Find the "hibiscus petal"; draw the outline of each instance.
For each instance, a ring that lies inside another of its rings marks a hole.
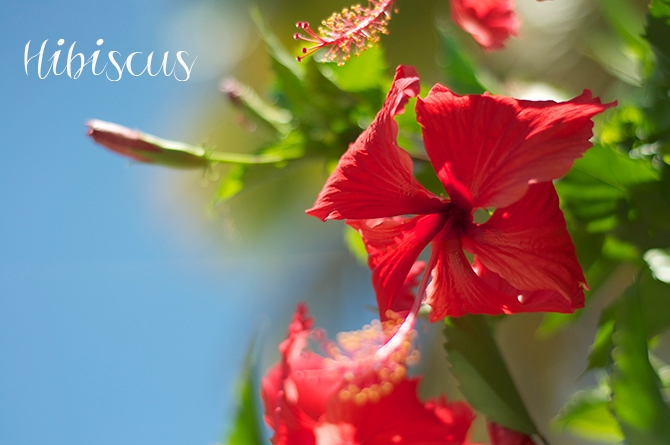
[[[375,220],[350,220],[346,222],[359,232],[363,237],[369,256],[368,264],[372,272],[372,280],[376,295],[381,321],[385,320],[387,310],[400,311],[405,309],[403,296],[406,292],[403,287],[410,272],[416,260],[423,250],[439,231],[444,224],[445,216],[438,214],[432,214],[406,218],[402,218]]]
[[[346,402],[334,398],[329,406],[323,422],[315,428],[318,445],[339,445],[345,443],[353,443],[371,445],[387,445],[396,443],[411,445],[462,445],[474,416],[470,408],[465,403],[448,404],[444,401],[428,402],[424,405],[417,396],[418,379],[406,379],[397,384],[389,395],[383,396],[377,403],[367,403],[361,406],[350,401]],[[336,441],[345,438],[351,441]]]
[[[282,355],[282,361],[270,369],[261,380],[261,397],[264,407],[264,420],[275,432],[272,442],[278,445],[314,445],[313,427],[325,410],[327,401],[342,385],[342,374],[337,370],[326,367],[324,358],[305,349],[313,324],[313,319],[307,316],[307,307],[300,303],[289,327],[289,337],[282,342],[279,348]]]
[[[451,0],[451,13],[452,19],[457,25],[470,34],[481,47],[490,51],[503,48],[504,42],[512,35],[516,36],[519,25],[519,21],[513,9],[513,2],[509,0]]]
[[[477,276],[463,252],[459,238],[454,237],[445,240],[439,236],[434,243],[432,255],[435,260],[435,265],[432,271],[432,279],[426,291],[426,303],[430,305],[432,309],[428,319],[432,322],[440,320],[447,316],[462,316],[468,314],[484,314],[495,315],[522,312],[522,306],[515,297],[503,293],[490,286],[483,280]]]
[[[414,67],[399,66],[390,91],[381,110],[372,123],[347,150],[326,183],[312,208],[305,213],[323,219],[363,219],[387,217],[399,215],[432,213],[442,206],[442,201],[418,183],[412,173],[412,162],[408,154],[397,145],[396,139],[398,131],[394,116],[402,112],[409,98],[419,94],[419,79]]]
[[[521,290],[516,288],[497,274],[484,266],[479,257],[475,256],[473,267],[477,275],[494,288],[505,294],[516,297],[522,304],[523,309],[519,312],[551,312],[570,313],[574,312],[573,302],[567,300],[558,292],[551,290],[541,290],[537,291]],[[575,294],[582,292],[580,284],[575,281],[573,292]]]
[[[584,298],[582,287],[585,283],[585,278],[577,259],[574,246],[567,230],[565,220],[559,206],[558,196],[552,183],[541,183],[530,186],[523,198],[511,206],[496,210],[490,219],[485,224],[469,226],[465,234],[464,245],[467,250],[475,254],[486,268],[499,275],[512,286],[523,291],[549,291],[554,293],[519,293],[523,305],[542,304],[545,310],[560,312],[571,312],[583,306]]]
[[[417,99],[417,118],[422,127],[426,150],[437,173],[453,201],[465,209],[507,206],[522,198],[530,183],[551,181],[565,174],[576,159],[591,146],[592,126],[591,118],[617,103],[603,104],[587,90],[580,96],[568,102],[518,100],[501,96],[481,95],[458,96],[439,83],[430,92],[425,100]]]

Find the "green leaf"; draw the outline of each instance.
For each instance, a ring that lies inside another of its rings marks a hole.
[[[257,391],[253,381],[253,374],[248,363],[244,368],[242,379],[239,386],[239,396],[238,407],[233,426],[228,436],[227,445],[264,445],[265,443],[262,436],[261,429],[257,414],[258,409],[257,404]]]
[[[612,401],[610,405],[612,410],[619,422],[628,445],[666,445],[670,443],[670,410],[662,396],[660,388],[660,381],[649,360],[645,319],[643,311],[643,289],[637,281],[627,289],[616,313],[613,337],[614,348],[612,352],[613,362],[613,371],[611,375]]]
[[[350,253],[356,258],[359,263],[363,265],[367,265],[368,261],[368,254],[365,245],[361,236],[358,231],[357,231],[348,225],[344,225],[344,239],[345,243],[348,248]]]
[[[486,91],[477,78],[473,64],[466,52],[462,50],[461,45],[456,36],[449,28],[439,29],[439,35],[441,59],[442,72],[445,78],[446,85],[458,94],[480,94]]]
[[[573,395],[560,413],[552,423],[555,428],[583,438],[600,442],[613,443],[619,443],[624,439],[621,430],[615,418],[609,409],[610,397],[610,390],[604,383],[599,386],[580,391]]]
[[[385,77],[387,65],[383,49],[379,46],[366,51],[348,61],[345,65],[327,64],[321,65],[321,69],[327,77],[329,77],[343,90],[351,92],[357,92],[372,89],[379,89],[382,81]]]
[[[237,385],[237,407],[235,419],[227,435],[227,439],[223,443],[226,445],[264,445],[265,441],[263,436],[262,429],[258,416],[258,392],[254,380],[255,375],[254,356],[254,349],[255,339],[252,340],[246,355]]]
[[[247,166],[243,165],[237,165],[232,167],[219,186],[215,196],[215,202],[221,202],[229,199],[236,195],[244,189],[244,176],[246,172]]]
[[[283,67],[297,79],[302,79],[304,69],[301,64],[297,61],[295,57],[291,56],[271,30],[263,18],[258,7],[252,7],[250,10],[250,15],[260,34],[263,41],[267,46],[269,52],[273,60]]]
[[[625,192],[629,186],[656,181],[660,178],[659,172],[651,166],[649,162],[641,159],[634,159],[607,146],[596,144],[584,154],[584,156],[575,162],[573,170],[591,177],[597,184],[609,186]],[[600,196],[603,191],[597,191],[594,196]],[[585,193],[594,193],[589,190]]]
[[[670,326],[670,284],[656,280],[649,269],[645,268],[635,284],[636,288],[640,292],[639,297],[642,317],[648,340],[666,331]],[[621,300],[617,300],[610,305],[601,315],[595,341],[591,348],[587,369],[604,368],[612,363],[610,353],[614,346],[612,336],[615,329],[615,319],[621,305]]]
[[[537,428],[530,417],[509,373],[484,316],[467,315],[462,317],[446,319],[445,331],[447,339],[446,347],[452,373],[460,383],[460,389],[468,401],[475,409],[484,414],[491,420],[508,428],[528,434],[537,434]]]
[[[264,100],[252,89],[248,86],[241,83],[234,79],[230,78],[223,82],[220,89],[228,96],[233,105],[240,109],[244,114],[246,118],[260,126],[272,129],[280,135],[286,135],[290,132],[292,116],[289,111],[268,103]]]
[[[615,315],[618,308],[618,301],[604,310],[600,316],[598,328],[594,342],[589,353],[587,370],[598,368],[605,368],[612,363],[611,351],[613,347],[612,336],[614,331]]]

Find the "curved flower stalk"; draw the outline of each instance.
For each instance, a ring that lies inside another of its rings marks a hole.
[[[322,26],[318,27],[318,33],[313,30],[308,22],[299,22],[295,25],[303,31],[306,35],[299,33],[294,34],[294,39],[309,42],[312,46],[302,48],[303,56],[297,57],[298,62],[321,49],[327,48],[322,60],[329,62],[335,62],[339,65],[343,65],[352,55],[356,56],[378,42],[381,34],[388,34],[387,26],[391,16],[394,0],[369,0],[366,8],[356,4],[348,9],[343,9],[341,13],[335,13],[322,22]]]
[[[519,27],[519,21],[514,10],[513,0],[451,0],[451,12],[452,20],[461,28],[470,34],[483,49],[490,51],[502,49],[506,40],[512,36],[517,36],[517,31]]]
[[[419,94],[419,78],[413,67],[400,66],[382,109],[371,124],[347,150],[308,213],[323,220],[344,219],[362,234],[367,249],[380,311],[392,305],[416,259],[428,244],[432,244],[431,256],[426,269],[432,279],[426,291],[426,301],[432,308],[430,321],[472,313],[495,314],[537,311],[572,312],[583,305],[585,280],[563,217],[552,181],[568,172],[574,160],[591,146],[592,117],[615,104],[602,104],[587,91],[569,102],[525,101],[485,94],[458,96],[442,85],[436,84],[426,98],[417,100],[416,111],[428,156],[449,198],[437,196],[424,188],[413,176],[411,158],[396,144],[397,126],[393,117],[402,112],[407,101]],[[475,210],[496,208],[486,223],[474,222]],[[476,255],[472,265],[463,251]]]
[[[204,168],[216,163],[249,164],[272,164],[287,161],[288,157],[272,154],[261,154],[257,155],[241,153],[210,152],[203,148],[176,141],[167,140],[113,123],[99,120],[91,120],[86,123],[88,128],[87,135],[97,143],[118,154],[139,162],[155,164],[176,168]]]
[[[379,357],[380,348],[401,331],[405,321],[395,315],[384,322],[375,322],[359,331],[339,334],[337,343],[329,342],[321,331],[312,331],[313,321],[307,314],[307,307],[300,304],[289,327],[289,336],[279,347],[282,357],[281,362],[270,369],[261,382],[261,395],[264,406],[265,420],[274,431],[272,442],[276,445],[332,445],[351,444],[384,445],[392,444],[459,445],[466,443],[466,434],[475,415],[465,402],[447,403],[444,397],[421,403],[416,394],[419,379],[406,377],[405,361],[410,350],[410,335],[406,335],[392,354]],[[308,338],[317,339],[327,353],[327,358],[306,349]]]

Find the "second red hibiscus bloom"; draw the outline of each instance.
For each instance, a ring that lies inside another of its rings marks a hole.
[[[432,253],[426,269],[433,278],[426,291],[426,302],[432,306],[431,320],[471,313],[493,314],[537,311],[572,312],[583,305],[585,281],[551,181],[565,174],[578,157],[591,146],[592,117],[615,104],[602,104],[587,91],[569,102],[526,101],[491,95],[458,96],[438,83],[424,99],[418,98],[416,107],[417,119],[422,128],[426,152],[450,199],[439,197],[424,188],[413,176],[411,158],[396,143],[397,127],[393,117],[402,112],[409,98],[419,94],[419,79],[413,67],[400,66],[382,109],[373,122],[347,150],[308,214],[323,219],[345,219],[362,234],[368,250],[374,285],[380,305],[392,306],[412,266],[427,245],[432,242]],[[483,225],[473,221],[476,209],[494,209],[492,216]],[[471,264],[463,250],[475,255]]]

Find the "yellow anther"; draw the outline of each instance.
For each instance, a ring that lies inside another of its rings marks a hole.
[[[364,405],[367,401],[367,398],[365,394],[361,393],[358,393],[354,398],[354,403],[359,406],[360,406]]]
[[[401,367],[398,367],[392,372],[391,377],[391,381],[397,384],[398,383],[405,377],[406,373],[406,371],[404,367],[400,366]]]
[[[378,373],[380,380],[385,381],[386,381],[389,379],[391,372],[388,368],[382,368]]]
[[[349,391],[345,390],[340,390],[338,394],[338,396],[340,400],[345,402],[351,399],[352,395]]]
[[[381,394],[385,396],[390,394],[393,390],[394,386],[392,383],[387,381],[381,384],[380,389]]]

